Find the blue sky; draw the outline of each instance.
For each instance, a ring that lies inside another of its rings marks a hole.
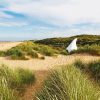
[[[75,35],[80,34],[95,34],[100,35],[100,8],[99,3],[100,5],[100,0],[0,0],[0,40],[11,40],[30,39],[38,39],[54,37],[63,37]]]

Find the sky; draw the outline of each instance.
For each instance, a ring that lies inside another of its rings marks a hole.
[[[0,0],[0,40],[18,40],[35,39],[39,39],[57,37],[67,37],[75,35],[84,34],[89,34],[100,35],[100,0]]]

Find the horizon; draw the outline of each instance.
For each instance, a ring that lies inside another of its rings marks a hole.
[[[82,1],[76,0],[54,0],[56,1],[50,0],[52,1],[46,0],[12,0],[14,1],[8,0],[1,0],[0,3],[0,40],[7,41],[29,40],[32,39],[41,39],[59,37],[67,37],[84,34],[95,35],[100,35],[100,9],[99,11],[100,5],[99,7],[100,1],[98,0],[86,0]]]
[[[15,39],[17,38],[9,39],[5,39],[7,38],[0,39],[0,42],[12,42],[25,41],[29,41],[33,40],[34,41],[46,39],[59,38],[68,38],[76,36],[80,36],[87,35],[88,36],[89,35],[96,36],[100,36],[100,35],[88,34],[81,34],[79,35],[75,35],[69,36],[59,37],[55,37],[43,38],[39,39],[29,38],[24,39],[26,38],[19,38]]]

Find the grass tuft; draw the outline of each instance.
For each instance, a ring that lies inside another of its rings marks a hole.
[[[39,93],[37,95],[37,100],[68,100],[66,99],[71,100],[98,100],[100,97],[100,93],[93,83],[88,80],[80,71],[79,69],[78,69],[74,66],[61,66],[64,68],[61,68],[58,70],[53,71],[46,82],[45,82],[43,87]]]

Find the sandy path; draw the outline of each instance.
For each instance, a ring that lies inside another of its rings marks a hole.
[[[34,74],[35,72],[36,79],[36,83],[30,86],[29,85],[25,93],[24,92],[24,96],[22,96],[21,100],[36,100],[36,96],[35,98],[37,92],[41,89],[42,86],[44,81],[46,78],[48,74],[48,71],[35,71]]]
[[[5,51],[11,48],[16,46],[21,43],[23,42],[0,42],[0,51]]]
[[[28,67],[30,69],[34,69],[35,71],[35,75],[37,80],[36,83],[29,87],[27,89],[24,95],[21,99],[24,100],[36,100],[35,97],[36,94],[41,88],[45,79],[46,79],[48,74],[48,70],[46,69],[54,68],[54,66],[59,65],[68,64],[72,63],[75,59],[81,59],[85,61],[83,62],[87,62],[93,60],[99,59],[100,57],[93,56],[83,55],[78,55],[64,56],[61,55],[56,58],[46,57],[46,59],[44,60],[36,60],[36,59],[28,61],[31,63],[29,64],[30,66],[33,62],[33,65]],[[25,60],[24,64],[26,62]]]
[[[0,64],[4,64],[10,67],[10,68],[14,68],[14,69],[18,67],[25,68],[25,69],[38,70],[48,70],[52,68],[54,68],[54,66],[61,65],[70,64],[76,59],[81,59],[86,62],[89,61],[99,59],[100,57],[85,55],[70,55],[66,56],[60,55],[57,57],[46,57],[45,60],[36,59],[24,60],[9,60],[3,57],[0,57]]]

